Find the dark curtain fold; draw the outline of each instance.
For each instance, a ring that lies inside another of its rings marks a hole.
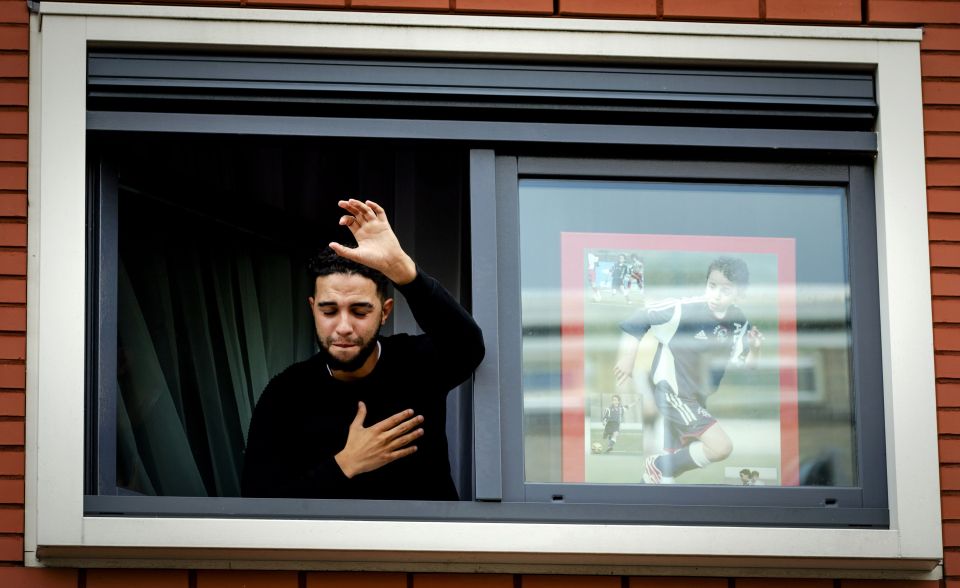
[[[169,245],[169,240],[140,239],[121,253],[118,287],[118,487],[142,494],[190,496],[238,496],[246,431],[257,399],[270,378],[292,363],[313,353],[312,327],[305,303],[308,293],[302,269],[284,254],[259,251],[249,246]]]

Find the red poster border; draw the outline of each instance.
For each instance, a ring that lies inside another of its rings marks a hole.
[[[584,283],[584,255],[586,249],[604,249],[773,254],[777,256],[780,359],[781,484],[785,486],[799,486],[799,440],[797,403],[796,286],[795,240],[787,238],[595,233],[561,232],[562,323],[561,328],[562,369],[562,476],[564,482],[579,483],[585,482],[584,357],[584,309],[586,289]]]

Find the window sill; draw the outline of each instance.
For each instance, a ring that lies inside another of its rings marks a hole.
[[[40,544],[32,563],[37,565],[94,567],[103,565],[123,567],[164,566],[339,570],[452,571],[593,574],[680,574],[791,575],[835,577],[926,579],[939,577],[939,553],[905,553],[900,546],[900,534],[894,530],[821,529],[565,524],[524,524],[522,530],[512,523],[356,521],[330,521],[192,518],[182,519],[83,517],[83,540],[75,544]]]

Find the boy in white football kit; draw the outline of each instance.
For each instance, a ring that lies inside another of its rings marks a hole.
[[[604,427],[603,437],[607,442],[605,452],[609,453],[614,447],[617,442],[619,435],[621,423],[625,420],[625,413],[628,406],[621,404],[621,399],[619,395],[612,395],[611,404],[603,411],[602,420]]]
[[[759,330],[750,324],[736,303],[749,284],[749,270],[742,259],[721,256],[709,265],[704,296],[652,304],[640,310],[620,325],[623,333],[614,372],[619,385],[631,378],[640,340],[649,331],[658,339],[658,346],[651,370],[656,404],[665,421],[663,454],[647,456],[642,477],[646,483],[671,483],[677,475],[727,458],[733,449],[732,441],[718,422],[706,409],[706,398],[716,392],[728,364],[753,364],[758,358],[763,337]],[[717,357],[723,367],[720,371],[700,369],[705,356]]]

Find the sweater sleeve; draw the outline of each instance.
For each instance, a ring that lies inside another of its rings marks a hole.
[[[435,278],[428,275],[418,267],[417,277],[408,284],[396,287],[406,300],[417,323],[424,332],[428,343],[425,352],[434,355],[431,359],[438,373],[451,388],[465,380],[476,368],[484,357],[485,350],[482,331],[470,315]]]

